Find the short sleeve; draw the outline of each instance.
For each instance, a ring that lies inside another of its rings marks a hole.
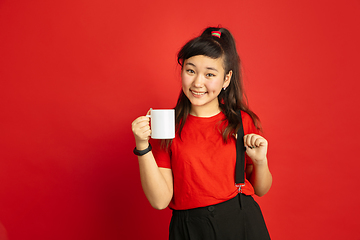
[[[166,151],[167,150],[161,148],[161,140],[153,139],[151,139],[150,142],[152,146],[152,152],[154,156],[156,162],[159,168],[160,167],[165,168],[169,168],[171,169],[170,153]]]

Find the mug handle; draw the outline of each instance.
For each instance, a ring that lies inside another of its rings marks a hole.
[[[150,108],[150,115],[146,115],[147,118],[148,116],[151,120],[151,114],[152,108]],[[152,134],[152,132],[150,135],[151,138]]]
[[[150,108],[150,115],[147,115],[145,116],[151,118],[151,114],[152,108]]]

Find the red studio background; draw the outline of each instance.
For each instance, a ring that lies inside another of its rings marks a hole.
[[[131,129],[131,122],[150,108],[173,108],[180,90],[179,68],[176,64],[176,53],[187,40],[198,35],[206,27],[220,24],[230,29],[236,39],[238,50],[243,62],[245,85],[251,108],[261,117],[265,136],[269,141],[269,160],[274,179],[272,188],[268,194],[256,200],[260,203],[272,238],[277,240],[298,239],[359,239],[359,175],[359,102],[360,4],[358,0],[336,1],[284,1],[213,1],[167,1],[163,0],[147,1],[81,0],[67,1],[20,1],[0,0],[0,240],[47,239],[91,240],[100,239],[167,239],[171,210],[153,210],[141,190],[136,156],[132,152],[134,141]]]

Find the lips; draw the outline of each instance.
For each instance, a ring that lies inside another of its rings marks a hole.
[[[200,96],[204,95],[208,92],[201,92],[190,90],[191,91],[193,95]]]

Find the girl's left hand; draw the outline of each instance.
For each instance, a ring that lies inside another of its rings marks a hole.
[[[267,156],[267,153],[268,143],[266,139],[259,135],[255,134],[248,134],[244,136],[244,145],[246,148],[246,152],[249,157],[253,160],[254,164],[261,164],[266,163],[267,159],[266,154]]]

